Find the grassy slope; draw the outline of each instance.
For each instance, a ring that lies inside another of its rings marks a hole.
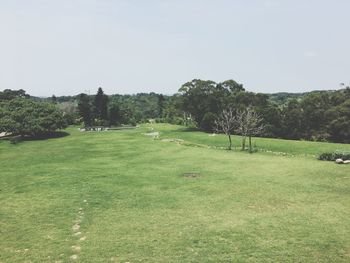
[[[300,141],[265,138],[253,138],[253,145],[264,151],[271,151],[275,153],[284,153],[290,155],[303,155],[301,156],[309,155],[314,156],[324,152],[332,152],[337,150],[342,151],[350,151],[350,144],[331,143],[323,142]],[[228,143],[227,137],[223,135],[210,136],[211,134],[198,131],[191,131],[183,126],[164,124],[146,124],[142,126],[148,130],[152,129],[160,132],[162,138],[176,138],[185,140],[186,142],[217,147],[226,148]],[[241,137],[234,135],[233,138],[233,145],[238,149],[240,149]],[[245,146],[248,147],[248,139]]]
[[[252,155],[215,149],[192,147],[152,139],[142,135],[148,128],[124,131],[82,133],[70,128],[71,136],[50,140],[25,142],[15,146],[0,141],[0,262],[53,262],[57,261],[68,262],[72,252],[71,245],[81,246],[77,262],[175,262],[268,261],[349,262],[350,255],[350,166],[318,161],[311,158],[276,156],[258,153]],[[196,143],[204,143],[213,138],[224,145],[226,138],[210,137],[206,134],[174,131],[174,126],[156,126],[170,137],[175,134]],[[73,235],[72,227],[78,217],[79,208],[83,208],[84,214],[81,225],[82,236],[86,236],[86,241],[79,241],[79,237]],[[301,147],[283,146],[283,141],[272,141],[268,146],[272,149],[295,149],[293,153],[302,153]],[[311,154],[319,151],[319,145],[331,149],[339,145],[307,144],[303,147]],[[185,172],[198,172],[203,175],[197,179],[185,179],[180,175]],[[264,138],[257,142],[262,145]]]

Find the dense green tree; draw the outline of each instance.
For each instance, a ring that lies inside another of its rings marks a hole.
[[[108,96],[104,94],[104,93],[101,87],[99,87],[94,99],[94,115],[97,119],[102,120],[107,120],[108,116]]]
[[[205,129],[207,125],[207,122],[202,124],[203,119],[206,113],[210,112],[215,115],[218,115],[223,108],[230,92],[228,88],[222,85],[219,85],[212,81],[206,80],[195,79],[191,81],[184,84],[179,90],[179,92],[182,96],[182,101],[181,106],[182,110],[191,114],[196,122],[200,128]]]
[[[305,139],[324,140],[328,139],[329,136],[326,131],[327,120],[325,114],[325,113],[331,106],[329,102],[329,95],[325,92],[314,92],[316,93],[311,93],[307,96],[300,102],[300,106],[302,110],[303,118],[303,124],[304,130],[302,133],[302,135]]]
[[[24,135],[35,136],[49,134],[59,129],[63,129],[67,126],[62,112],[54,105],[44,102],[39,102],[28,99],[20,98],[16,98],[14,99],[0,102],[0,132],[9,132],[13,135],[17,135],[26,136]]]
[[[283,118],[282,123],[282,137],[289,139],[299,139],[303,137],[304,131],[303,124],[302,119],[303,121],[303,115],[302,110],[299,103],[296,99],[291,99],[287,104],[285,108],[283,109],[282,114]]]
[[[266,107],[261,108],[260,107],[258,111],[263,120],[262,122],[265,124],[265,128],[262,132],[261,134],[262,136],[271,137],[281,137],[282,135],[282,111],[278,104],[273,103],[269,103]]]
[[[115,125],[119,124],[121,119],[119,106],[118,105],[114,103],[109,108],[109,124],[111,125]]]
[[[332,94],[330,99],[332,102],[333,107],[330,107],[325,113],[327,121],[327,132],[329,135],[329,139],[333,141],[338,142],[350,143],[350,88],[345,88],[347,89],[336,92]]]
[[[213,131],[215,127],[215,122],[217,119],[217,115],[211,112],[206,112],[203,117],[203,118],[201,122],[201,128],[206,131]]]
[[[190,124],[191,120],[190,116],[188,116],[184,113],[179,105],[181,105],[181,99],[179,95],[175,93],[175,95],[170,97],[170,96],[165,97],[166,101],[164,108],[163,115],[158,117],[163,117],[160,119],[164,122],[166,122],[176,124],[181,124],[186,125],[186,126]]]
[[[243,85],[238,83],[235,81],[231,79],[232,80],[227,80],[218,84],[218,85],[234,94],[239,92],[243,92],[246,90],[243,87]]]
[[[15,98],[27,98],[29,97],[23,89],[17,90],[5,89],[4,91],[0,91],[0,101],[7,100],[11,100]]]
[[[123,105],[120,109],[120,123],[125,124],[130,124],[131,121],[135,122],[135,115],[132,109],[127,105]]]
[[[92,107],[91,105],[89,96],[86,94],[83,93],[78,96],[78,111],[83,121],[85,127],[91,126],[92,124]]]

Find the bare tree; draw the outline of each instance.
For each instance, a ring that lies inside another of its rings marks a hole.
[[[235,118],[234,110],[232,108],[228,108],[228,109],[223,110],[215,122],[215,131],[218,132],[224,132],[228,137],[229,143],[228,150],[230,150],[232,149],[232,145],[231,134],[232,134],[236,123]]]
[[[251,137],[257,135],[261,134],[264,128],[264,126],[262,123],[262,119],[257,112],[255,112],[253,108],[249,107],[246,110],[238,112],[236,116],[235,120],[237,124],[237,131],[241,134],[242,138],[242,150],[245,150],[245,145],[247,136],[249,139],[249,152],[252,152],[252,148]]]

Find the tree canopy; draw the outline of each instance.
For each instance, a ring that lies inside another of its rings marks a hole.
[[[49,134],[54,132],[59,129],[63,129],[67,126],[62,112],[52,104],[45,102],[39,102],[19,97],[9,100],[0,102],[0,132],[8,132],[13,135],[17,135],[26,136],[24,135],[35,136]]]

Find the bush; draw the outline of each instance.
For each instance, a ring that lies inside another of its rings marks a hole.
[[[326,152],[321,154],[320,154],[318,158],[319,160],[330,161],[335,161],[337,159],[350,160],[350,152]]]
[[[31,100],[29,99],[18,98],[0,103],[0,132],[7,132],[13,135],[30,136],[35,136],[53,133],[54,132],[60,129],[66,128],[67,126],[63,113],[54,105],[50,103],[40,102]]]
[[[334,153],[326,152],[321,154],[320,154],[318,158],[320,160],[328,161],[332,161],[333,159]]]

